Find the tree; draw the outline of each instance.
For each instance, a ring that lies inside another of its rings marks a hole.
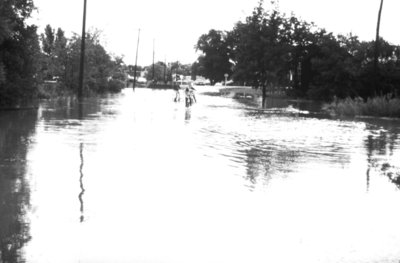
[[[48,55],[50,55],[53,53],[55,41],[55,30],[48,24],[47,26],[46,24],[44,35],[43,33],[41,34],[42,48],[44,53]]]
[[[64,82],[67,76],[67,71],[66,71],[68,60],[68,54],[67,45],[68,41],[63,30],[60,28],[57,29],[56,37],[54,43],[54,59],[55,69],[54,74],[60,81]]]
[[[200,56],[197,61],[194,62],[191,67],[191,75],[192,79],[196,79],[196,76],[205,76],[204,67],[204,62],[201,62],[204,60],[204,56]]]
[[[111,56],[106,51],[100,43],[100,34],[99,30],[94,32],[89,32],[86,34],[85,71],[84,93],[87,95],[93,93],[102,93],[110,91],[117,92],[124,87],[124,83],[116,78],[112,83],[111,81],[116,70],[121,64],[112,60]],[[66,66],[66,74],[65,85],[74,92],[77,92],[78,88],[79,65],[80,61],[80,48],[81,38],[79,35],[75,34],[69,42],[67,46],[68,54],[68,62]]]
[[[210,79],[211,84],[224,80],[224,73],[232,74],[231,65],[229,60],[230,52],[226,40],[227,35],[224,32],[211,29],[208,34],[203,34],[199,39],[196,45],[196,50],[202,51],[204,55],[199,58],[198,62],[204,69],[203,73],[205,77]]]
[[[40,73],[42,78],[46,80],[53,80],[57,73],[56,72],[57,70],[55,48],[55,30],[48,24],[45,28],[44,33],[41,34],[40,37],[42,49],[41,64],[41,68]]]
[[[260,1],[258,6],[254,10],[251,16],[247,17],[245,23],[238,22],[233,30],[229,35],[229,41],[233,56],[231,58],[235,63],[233,78],[236,80],[249,83],[256,88],[261,88],[263,95],[263,104],[264,106],[268,86],[270,89],[281,85],[285,82],[287,82],[289,69],[287,65],[288,56],[289,52],[288,45],[283,33],[285,22],[285,18],[275,9],[270,12],[266,12],[263,7],[263,1]]]
[[[382,95],[400,93],[400,46],[392,45],[379,37],[379,29],[383,0],[381,2],[378,16],[377,37],[374,42],[359,42],[356,36],[335,36],[324,29],[317,28],[314,24],[298,19],[293,13],[289,18],[281,14],[276,6],[269,10],[264,10],[264,4],[261,0],[244,22],[240,21],[235,24],[233,30],[226,32],[211,30],[199,38],[196,49],[204,52],[193,66],[193,71],[200,71],[213,82],[223,79],[223,75],[230,72],[235,82],[251,85],[256,88],[262,88],[264,105],[267,90],[283,87],[288,88],[288,94],[298,97],[305,97],[321,100],[330,100],[336,97],[340,98],[361,96],[365,99],[377,94],[378,83]]]
[[[34,7],[32,0],[9,0],[0,2],[0,106],[15,106],[19,104],[29,103],[35,97],[36,93],[35,77],[38,65],[37,60],[39,52],[39,46],[36,26],[30,26],[26,25],[25,21],[30,15]]]
[[[147,67],[148,71],[147,69],[146,79],[148,80],[152,80],[156,82],[163,82],[167,80],[165,79],[168,73],[164,72],[168,69],[167,68],[164,62],[159,61],[153,65]],[[153,70],[154,68],[154,72],[153,74]],[[154,79],[153,77],[154,75]]]

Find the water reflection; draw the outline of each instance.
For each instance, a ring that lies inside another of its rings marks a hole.
[[[326,167],[336,167],[340,168],[348,166],[351,161],[351,157],[359,147],[357,140],[359,135],[352,132],[355,129],[361,128],[362,124],[352,123],[344,123],[339,125],[335,121],[306,118],[282,114],[272,114],[268,112],[260,111],[253,111],[246,114],[246,119],[253,123],[248,129],[251,134],[251,139],[243,140],[243,136],[236,136],[240,139],[236,142],[238,146],[238,150],[242,155],[246,156],[247,175],[246,179],[252,184],[251,188],[254,188],[256,184],[262,181],[267,182],[272,178],[278,178],[285,177],[286,174],[300,172],[302,164],[314,164],[323,165]]]
[[[400,193],[394,185],[397,181],[396,160],[399,156],[398,128],[360,120],[334,120],[298,112],[309,110],[286,106],[282,110],[260,109],[227,98],[199,93],[200,101],[187,112],[183,104],[171,102],[173,91],[139,89],[126,91],[116,97],[88,99],[79,104],[73,100],[61,102],[57,105],[48,102],[41,109],[40,119],[37,123],[33,147],[29,148],[29,173],[32,173],[30,201],[34,208],[29,218],[31,241],[23,247],[28,262],[239,262],[393,262],[399,255],[400,231],[392,227],[400,218],[400,213],[395,208],[399,201]],[[369,165],[371,168],[367,182],[371,190],[365,194],[365,175]]]
[[[23,261],[23,256],[20,249],[31,239],[30,232],[30,223],[26,216],[28,210],[30,206],[30,188],[27,176],[27,152],[31,143],[31,139],[35,131],[35,123],[37,119],[37,110],[26,110],[28,111],[0,112],[0,262],[9,263]]]
[[[399,136],[400,128],[393,120],[368,120],[368,129],[370,133],[365,140],[365,146],[368,164],[367,175],[367,190],[370,186],[371,174],[371,170],[386,177],[400,189],[400,167],[397,159],[394,155],[397,148],[398,150],[400,141]]]
[[[280,177],[284,177],[286,173],[291,172],[295,163],[299,156],[299,152],[295,150],[286,149],[286,150],[282,148],[278,150],[270,145],[265,144],[263,148],[261,143],[256,147],[244,148],[243,152],[248,160],[246,160],[247,166],[247,174],[245,179],[252,183],[248,186],[253,190],[258,183],[268,184],[270,179]],[[246,145],[242,142],[238,142],[239,145]]]
[[[191,108],[187,107],[185,110],[185,121],[189,121],[191,118]]]
[[[60,99],[52,101],[46,101],[41,104],[41,110],[40,115],[42,119],[48,122],[52,125],[55,125],[63,127],[70,126],[77,126],[81,125],[81,121],[87,119],[95,119],[102,116],[111,116],[117,114],[112,109],[114,101],[113,98],[118,95],[107,95],[109,96],[100,97],[86,98],[80,101],[75,98],[71,97],[67,97]]]
[[[83,173],[84,161],[83,151],[84,145],[82,142],[79,145],[79,156],[80,158],[79,175],[80,192],[78,196],[78,197],[80,204],[80,222],[82,223],[84,220],[84,204],[83,197],[85,190],[83,183],[83,179],[84,175]],[[78,118],[79,120],[83,120],[84,116],[84,105],[82,100],[78,100]],[[80,140],[82,140],[82,134],[79,134]]]
[[[83,196],[85,192],[85,189],[83,183],[83,176],[84,178],[83,169],[84,163],[83,150],[84,144],[82,143],[80,143],[79,151],[80,153],[80,163],[79,174],[80,172],[79,182],[81,191],[78,196],[80,204],[80,214],[81,212],[80,218],[80,222],[83,222],[84,220],[84,203]]]

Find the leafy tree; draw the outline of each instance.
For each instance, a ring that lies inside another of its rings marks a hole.
[[[227,49],[217,49],[218,45],[208,45],[221,52],[216,54],[228,54],[227,59],[233,62],[232,70],[235,81],[250,84],[254,87],[262,87],[264,98],[267,90],[276,87],[291,87],[290,95],[306,97],[314,99],[327,100],[337,97],[341,98],[361,96],[366,99],[377,94],[377,82],[380,94],[398,94],[400,90],[400,47],[392,45],[380,38],[371,42],[359,42],[356,36],[335,36],[323,29],[317,29],[315,25],[299,19],[292,14],[289,18],[280,14],[276,7],[269,11],[265,11],[261,0],[250,16],[243,22],[236,23],[232,31],[227,32],[227,37],[215,37],[210,39],[221,39]],[[200,65],[204,67],[205,71],[212,69],[206,55],[198,60]],[[200,39],[201,43],[215,43],[210,41],[203,35]],[[375,67],[378,63],[380,67],[379,74],[375,74]],[[379,30],[380,8],[378,20],[377,37]]]
[[[151,80],[155,81],[156,82],[165,82],[168,75],[167,70],[167,68],[164,62],[158,61],[160,62],[155,63],[153,67],[153,65],[148,66],[147,68],[146,79],[150,81]],[[154,75],[153,73],[153,69],[154,67]]]
[[[32,0],[6,0],[0,2],[0,106],[14,106],[21,103],[26,103],[33,99],[36,93],[35,79],[35,75],[37,71],[37,57],[39,53],[39,45],[36,30],[36,26],[30,26],[26,25],[25,21],[30,15],[34,7]]]
[[[252,86],[262,88],[263,96],[263,106],[265,101],[267,91],[267,87],[271,88],[282,85],[288,81],[288,75],[289,69],[287,65],[289,51],[287,42],[282,31],[284,29],[285,19],[276,9],[271,12],[266,12],[263,7],[263,1],[260,1],[258,7],[255,8],[251,16],[247,17],[245,23],[238,22],[233,30],[229,35],[232,52],[232,58],[235,62],[233,78],[242,82],[250,82]]]
[[[195,79],[197,75],[198,76],[205,76],[204,62],[203,63],[204,57],[205,56],[200,56],[197,61],[192,64],[191,69],[191,75],[192,79]]]
[[[197,62],[202,66],[204,70],[203,72],[204,76],[211,80],[211,84],[224,80],[224,73],[232,74],[231,65],[229,60],[230,52],[226,38],[227,38],[227,34],[221,31],[211,29],[208,34],[203,34],[199,39],[196,45],[196,50],[202,51],[204,55]]]
[[[45,28],[45,32],[41,34],[42,47],[45,54],[50,55],[53,53],[55,41],[55,32],[53,28],[48,24]]]
[[[169,67],[172,73],[175,74],[183,75],[187,76],[191,75],[191,72],[192,64],[182,64],[178,61],[177,61],[169,64]]]
[[[44,33],[40,35],[42,47],[41,66],[41,77],[46,80],[53,80],[53,78],[60,74],[59,69],[61,67],[60,62],[58,58],[58,54],[55,53],[60,51],[60,46],[59,44],[56,52],[56,41],[59,42],[59,35],[58,35],[56,40],[55,30],[48,24],[45,28]],[[59,27],[57,34],[61,34],[63,37],[63,32]],[[65,51],[65,45],[64,48]]]
[[[344,44],[340,42],[331,34],[325,34],[322,32],[319,36],[318,41],[310,61],[311,74],[307,91],[307,96],[313,99],[328,99],[336,96],[340,98],[357,95],[356,90],[357,85],[355,79],[356,73],[355,68],[352,67],[354,61],[351,55],[343,46]]]
[[[100,32],[96,31],[94,32],[88,32],[86,36],[85,68],[84,85],[84,91],[86,94],[97,93],[102,93],[110,91],[117,92],[126,85],[121,81],[113,81],[112,90],[111,89],[110,82],[113,78],[117,65],[118,67],[122,63],[113,61],[111,57],[100,43]],[[79,67],[80,57],[80,49],[81,37],[75,34],[69,42],[67,46],[68,52],[68,57],[66,67],[66,74],[65,85],[72,91],[77,92],[78,86]]]
[[[305,21],[300,20],[292,14],[291,17],[287,18],[284,22],[282,33],[284,41],[288,46],[289,50],[288,55],[287,66],[290,70],[291,80],[290,84],[292,87],[292,93],[297,96],[304,96],[307,92],[311,77],[311,60],[317,50],[317,41],[319,37],[325,34],[325,30],[320,30],[315,33],[312,31],[316,31],[314,23],[308,23]]]
[[[60,28],[57,29],[56,37],[54,43],[54,62],[55,66],[54,75],[61,81],[65,81],[67,72],[66,70],[66,66],[68,62],[68,51],[67,47],[68,41],[63,30]]]

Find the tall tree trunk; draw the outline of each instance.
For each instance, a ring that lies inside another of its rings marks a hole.
[[[262,108],[266,108],[267,104],[266,106],[267,91],[267,88],[264,82],[262,85]]]
[[[383,4],[383,0],[381,0],[380,6],[378,14],[377,26],[376,31],[375,47],[374,54],[374,65],[375,83],[375,91],[376,91],[378,83],[379,70],[378,67],[379,48],[379,36],[380,24],[382,8]]]

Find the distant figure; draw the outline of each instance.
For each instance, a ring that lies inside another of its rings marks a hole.
[[[181,101],[180,100],[180,89],[179,85],[176,85],[174,89],[175,89],[176,92],[174,101],[177,102]]]
[[[196,99],[194,92],[195,89],[193,88],[191,83],[189,83],[189,88],[188,86],[185,90],[185,103],[186,107],[192,106],[193,102],[197,102]]]

